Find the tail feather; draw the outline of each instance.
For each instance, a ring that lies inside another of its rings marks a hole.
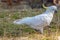
[[[17,20],[16,20],[12,23],[17,24],[24,24],[24,21],[21,19]]]
[[[13,23],[16,24],[26,24],[26,21],[27,23],[30,18],[28,16],[27,18],[19,19],[14,21]]]
[[[28,24],[30,22],[31,18],[32,17],[27,17],[25,18],[19,19],[14,21],[13,23],[16,24]]]

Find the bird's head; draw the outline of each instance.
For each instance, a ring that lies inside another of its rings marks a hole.
[[[53,12],[57,13],[57,6],[51,6],[46,8],[48,9],[46,10],[55,11]]]
[[[44,4],[41,6],[44,6],[42,7],[48,11],[52,11],[51,12],[57,13],[57,6],[53,5],[53,6],[46,7]]]

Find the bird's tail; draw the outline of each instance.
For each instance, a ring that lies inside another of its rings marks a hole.
[[[19,19],[12,22],[15,24],[24,24],[24,19]]]
[[[29,17],[27,17],[25,18],[16,20],[12,23],[17,24],[26,24],[27,20],[28,22]]]

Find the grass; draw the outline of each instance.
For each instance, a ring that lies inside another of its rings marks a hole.
[[[14,25],[12,22],[17,19],[20,19],[24,17],[28,17],[29,15],[29,17],[33,16],[38,15],[45,11],[44,9],[39,10],[33,9],[34,10],[21,11],[4,11],[0,12],[0,37],[1,35],[0,39],[3,40],[18,40],[16,39],[20,40],[18,39],[25,40],[57,40],[57,36],[59,36],[60,34],[59,30],[60,32],[59,28],[60,30],[60,20],[59,22],[60,18],[60,13],[59,15],[60,12],[58,11],[59,12],[55,15],[54,16],[53,20],[51,24],[51,27],[49,29],[51,30],[47,30],[45,27],[44,32],[44,34],[43,35],[37,32],[31,28],[26,25]],[[59,16],[59,20],[58,18]]]

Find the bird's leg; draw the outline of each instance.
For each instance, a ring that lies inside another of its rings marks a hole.
[[[38,28],[40,29],[33,29],[36,31],[42,34],[43,34],[43,27]]]
[[[39,31],[42,35],[43,33],[43,27],[40,27]]]

